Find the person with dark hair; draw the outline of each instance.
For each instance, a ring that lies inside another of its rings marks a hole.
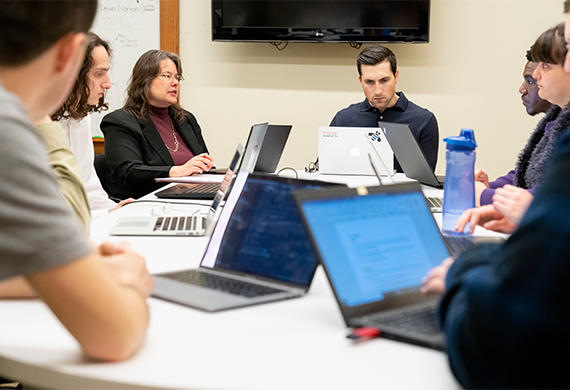
[[[396,92],[396,85],[399,79],[396,56],[391,50],[381,45],[373,45],[363,49],[357,58],[358,78],[365,95],[365,100],[359,103],[353,104],[337,113],[330,124],[331,127],[378,127],[378,121],[408,124],[411,131],[432,170],[435,171],[439,144],[439,132],[436,118],[433,113],[409,101],[403,92]],[[403,171],[396,158],[394,159],[394,167],[398,173]]]
[[[179,103],[179,86],[183,79],[181,60],[176,54],[159,50],[150,50],[143,54],[135,64],[127,91],[127,97],[124,107],[105,116],[101,124],[101,129],[105,137],[105,152],[107,160],[106,182],[108,190],[116,197],[121,198],[131,197],[136,198],[147,194],[165,185],[155,182],[155,178],[188,176],[206,171],[213,167],[214,163],[208,152],[201,130],[194,115],[182,108]]]
[[[570,336],[567,331],[567,325],[570,320],[570,292],[568,288],[570,273],[570,169],[570,84],[569,64],[565,63],[566,43],[570,43],[570,33],[564,34],[562,27],[558,26],[542,34],[532,48],[532,59],[540,63],[532,75],[537,81],[540,97],[562,107],[557,123],[565,127],[544,173],[545,177],[515,233],[504,244],[480,245],[464,253],[455,260],[449,259],[430,272],[424,281],[423,292],[446,291],[439,309],[440,320],[447,339],[447,351],[452,371],[461,384],[467,388],[569,388],[570,384],[567,369],[570,363],[567,352],[570,347]],[[567,16],[567,25],[570,30],[570,17]]]
[[[528,85],[529,90],[536,89],[528,95],[537,95],[527,100],[527,112],[538,112],[547,98],[554,103],[546,115],[539,123],[521,152],[516,168],[494,182],[489,183],[487,174],[482,170],[476,170],[476,198],[479,199],[478,208],[466,210],[458,220],[456,228],[460,232],[469,221],[472,233],[478,223],[487,229],[505,233],[513,233],[517,228],[523,216],[533,199],[533,194],[542,181],[553,151],[570,122],[569,114],[559,107],[566,107],[570,99],[566,92],[570,85],[570,75],[563,70],[564,61],[567,51],[564,42],[564,25],[560,24],[543,33],[537,40],[538,46],[532,48],[528,55],[537,61],[528,62],[524,72],[533,71],[529,78],[526,74],[524,79],[532,81],[533,86]],[[547,72],[546,80],[555,80],[540,86],[543,72]],[[525,92],[526,80],[520,90]],[[541,80],[535,79],[536,74]],[[559,77],[553,78],[554,73]]]
[[[524,148],[520,153],[516,167],[505,175],[498,178],[494,182],[489,182],[489,178],[485,170],[479,168],[475,172],[475,197],[477,206],[491,205],[496,189],[511,185],[528,190],[531,195],[541,179],[544,167],[543,163],[550,155],[558,137],[552,134],[546,136],[554,123],[560,112],[560,107],[552,104],[539,96],[536,81],[532,75],[539,63],[532,60],[530,49],[526,54],[527,61],[523,71],[523,82],[519,89],[521,95],[522,103],[526,108],[527,113],[532,116],[541,113],[546,113],[545,117],[539,122]]]
[[[105,93],[111,87],[109,58],[111,54],[111,49],[108,43],[92,32],[88,32],[85,58],[74,86],[65,103],[50,118],[60,123],[64,133],[67,145],[75,157],[83,183],[92,217],[96,218],[120,207],[131,200],[124,200],[118,205],[109,199],[108,195],[102,187],[94,167],[94,154],[91,131],[91,121],[90,112],[101,112],[108,109],[108,105],[105,101]]]
[[[97,0],[71,1],[0,1],[0,163],[3,168],[0,172],[0,290],[0,297],[40,296],[78,342],[85,355],[98,360],[115,361],[129,358],[140,346],[150,319],[146,299],[152,290],[153,281],[146,268],[144,259],[132,251],[127,244],[104,244],[94,250],[76,224],[59,191],[57,180],[51,173],[43,140],[31,123],[41,121],[61,105],[70,91],[84,57],[86,33],[92,25],[97,8]],[[11,319],[2,317],[3,322]]]

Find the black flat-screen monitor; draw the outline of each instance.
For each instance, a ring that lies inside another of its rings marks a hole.
[[[397,43],[429,43],[430,0],[212,0],[212,41],[303,42]]]

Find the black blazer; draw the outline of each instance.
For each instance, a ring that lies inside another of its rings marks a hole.
[[[106,115],[103,119],[100,126],[105,138],[105,151],[107,166],[105,178],[108,189],[112,196],[122,199],[130,197],[139,198],[165,185],[164,183],[156,183],[155,178],[168,177],[174,162],[158,131],[150,118],[140,121],[123,110],[120,109]],[[176,129],[185,143],[195,156],[208,151],[195,116],[189,112],[185,110],[186,121],[179,125],[175,125]]]

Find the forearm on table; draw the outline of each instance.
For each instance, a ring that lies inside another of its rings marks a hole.
[[[128,358],[139,348],[149,321],[149,314],[145,297],[135,286],[122,285],[98,264],[96,255],[91,255],[61,267],[28,276],[28,280],[51,309],[79,343],[86,355],[97,360],[118,361]]]

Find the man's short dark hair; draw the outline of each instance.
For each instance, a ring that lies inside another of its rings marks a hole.
[[[570,12],[570,0],[566,0],[564,3],[564,13],[566,13]]]
[[[390,62],[392,72],[394,76],[397,70],[397,62],[395,54],[389,49],[381,45],[375,45],[364,48],[360,53],[357,58],[357,67],[359,75],[361,76],[361,66],[364,65],[374,66],[386,60]]]
[[[26,64],[41,55],[54,45],[58,40],[70,33],[87,32],[93,23],[97,8],[97,0],[60,0],[56,1],[48,0],[37,1],[23,0],[16,1],[10,0],[0,0],[0,66],[14,67]]]

